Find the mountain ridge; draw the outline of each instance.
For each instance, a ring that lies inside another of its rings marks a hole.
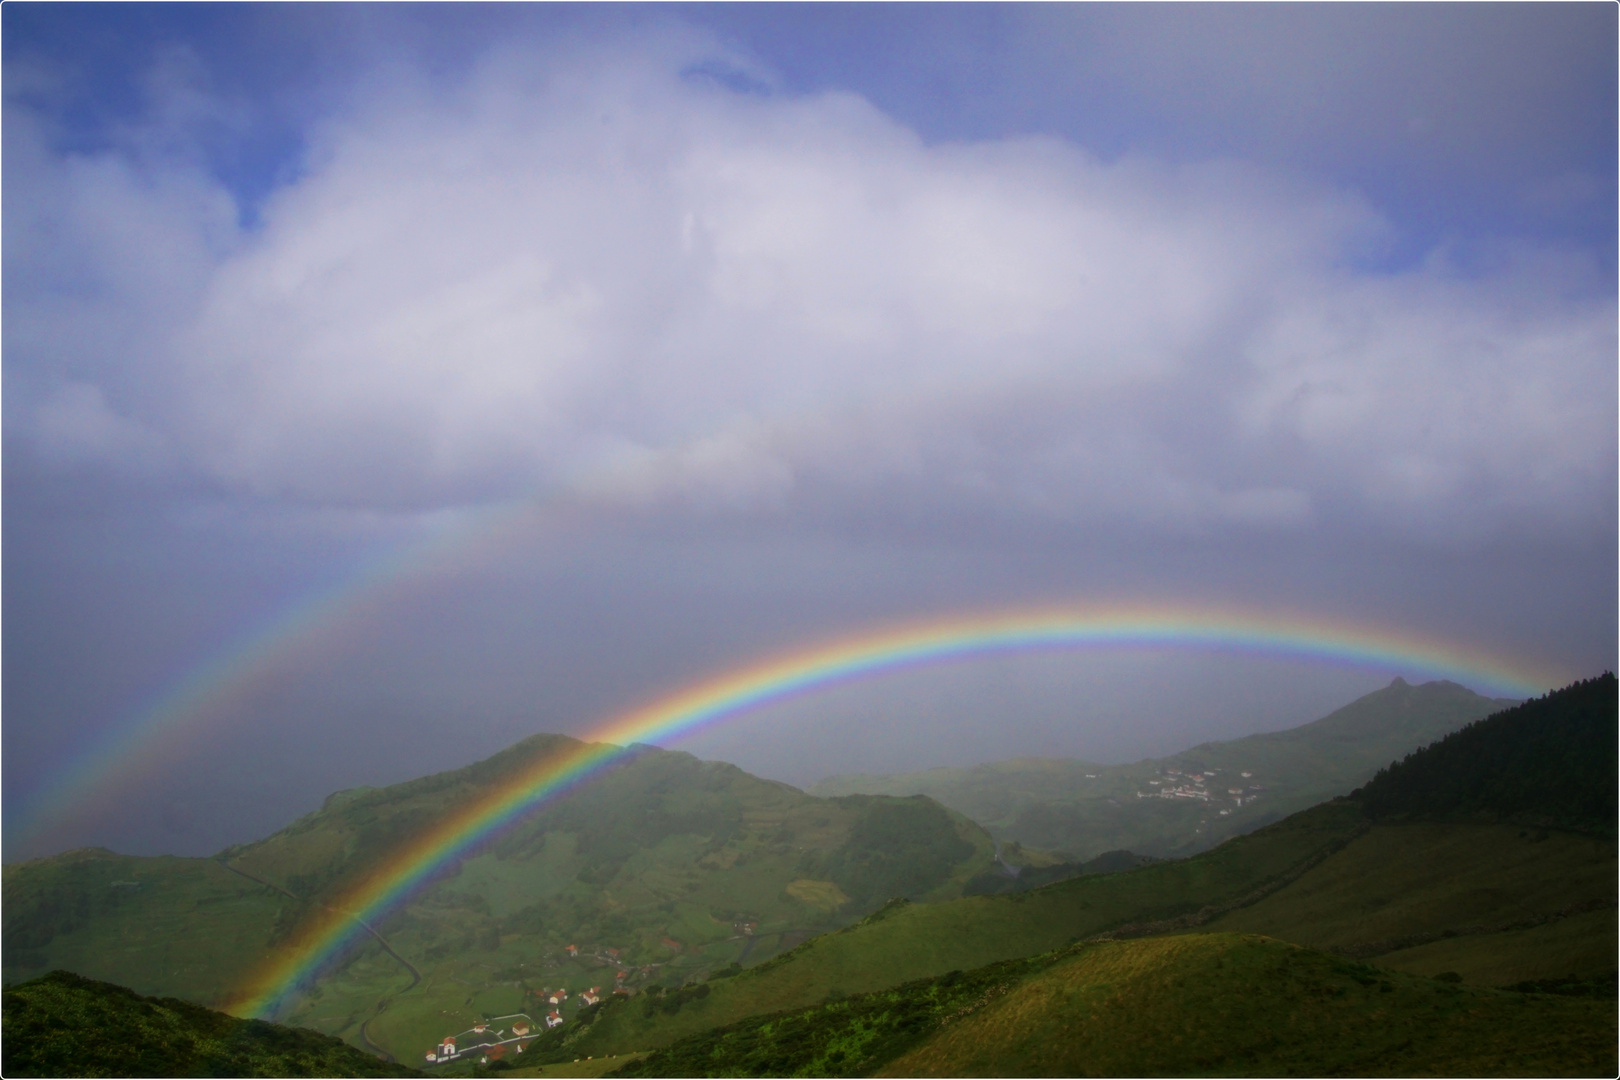
[[[946,768],[882,776],[856,774],[826,778],[806,790],[827,796],[850,793],[926,794],[980,823],[997,839],[1065,853],[1076,863],[1118,848],[1162,858],[1190,855],[1328,798],[1348,793],[1394,759],[1518,701],[1486,698],[1445,679],[1416,685],[1400,678],[1314,721],[1283,730],[1202,743],[1175,754],[1116,765],[1064,758],[1016,758],[963,768]],[[1181,779],[1195,774],[1201,779],[1191,786]],[[1165,798],[1166,787],[1181,793]]]

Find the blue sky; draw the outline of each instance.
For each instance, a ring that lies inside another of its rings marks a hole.
[[[5,5],[5,733],[8,830],[43,789],[200,666],[380,566],[409,566],[319,646],[267,664],[140,775],[117,809],[65,817],[6,856],[92,841],[130,850],[207,850],[266,831],[341,785],[388,782],[477,757],[537,728],[579,731],[616,709],[775,648],[922,614],[1104,599],[1247,605],[1395,627],[1583,676],[1612,666],[1615,649],[1615,8],[1611,5],[12,5]],[[799,784],[848,768],[910,768],[1037,752],[1119,759],[1314,718],[1391,674],[1214,657],[1130,656],[966,669],[786,710],[689,746]]]

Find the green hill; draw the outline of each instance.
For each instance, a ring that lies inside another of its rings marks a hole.
[[[1114,852],[1081,876],[1005,894],[981,886],[998,875],[988,834],[925,797],[813,797],[728,767],[651,749],[539,814],[459,866],[380,927],[393,952],[369,943],[294,1002],[284,1019],[388,1050],[406,1060],[481,1017],[539,1010],[538,990],[626,982],[635,995],[564,1012],[566,1023],[532,1042],[526,1065],[695,1046],[722,1030],[755,1032],[720,1055],[739,1071],[951,1070],[926,1049],[1016,990],[1104,1009],[1089,980],[1119,968],[1121,1001],[1144,1001],[1151,985],[1200,1013],[1185,1020],[1190,1057],[1097,1057],[1115,1071],[1324,1071],[1326,1060],[1250,1039],[1266,1008],[1221,1012],[1223,996],[1264,1002],[1273,985],[1342,989],[1366,1050],[1322,1042],[1359,1071],[1582,1071],[1592,1061],[1586,1009],[1504,990],[1516,986],[1613,992],[1617,871],[1613,830],[1575,830],[1613,790],[1612,749],[1600,769],[1574,764],[1558,748],[1584,731],[1613,743],[1613,679],[1603,700],[1561,692],[1500,713],[1405,760],[1349,797],[1331,800],[1187,858],[1150,862]],[[320,810],[262,842],[224,853],[221,860],[140,860],[91,850],[5,869],[6,971],[72,958],[86,975],[192,986],[186,997],[229,985],[312,905],[342,889],[404,838],[566,740],[542,736],[470,768],[384,789],[339,793]],[[1395,685],[1377,709],[1341,710],[1299,741],[1325,754],[1336,736],[1354,745],[1401,701],[1419,712],[1430,697],[1459,700],[1444,684]],[[1078,1069],[1078,1060],[1038,1058],[1039,1038],[999,1012],[1005,1031],[978,1037],[1010,1064],[983,1072]],[[1524,1035],[1519,1058],[1471,1026],[1479,1016],[1512,1033],[1502,1002],[1515,1003],[1554,1035]],[[779,1044],[778,1027],[804,1046],[845,1047],[845,1058],[794,1058]],[[1029,1005],[1030,1032],[1080,1024],[1084,1017]],[[1524,761],[1566,783],[1502,784]],[[1320,1018],[1306,1010],[1288,1038],[1319,1042]],[[1412,1034],[1419,1013],[1463,1034]],[[846,1013],[864,1034],[821,1038]],[[1205,1033],[1220,1015],[1235,1017],[1231,1038]],[[1217,946],[1147,946],[1170,940],[1225,942]],[[1373,1020],[1412,1037],[1390,1044]],[[1142,1039],[1162,1022],[1143,1013]],[[988,978],[970,1002],[956,998]]]
[[[1588,1075],[1613,1072],[1617,1060],[1612,1003],[1481,989],[1394,973],[1254,935],[1200,934],[1075,946],[1044,956],[939,977],[794,1012],[762,1017],[686,1039],[608,1074],[618,1076],[692,1076],[1473,1075]]]
[[[378,927],[387,944],[369,940],[277,1017],[415,1059],[457,1021],[532,1009],[542,989],[677,982],[735,962],[755,963],[816,934],[848,924],[896,895],[928,900],[960,896],[966,884],[994,866],[993,843],[983,830],[926,798],[851,797],[825,800],[691,755],[644,748],[607,774],[538,812],[459,865]],[[90,849],[4,868],[4,977],[15,981],[55,967],[200,1004],[224,1003],[301,920],[367,874],[397,846],[535,760],[579,745],[562,736],[536,736],[475,765],[394,786],[337,793],[321,809],[260,842],[228,850],[215,859],[139,858]]]
[[[1613,835],[1620,789],[1615,766],[1620,756],[1616,719],[1620,706],[1615,675],[1608,673],[1598,678],[1582,681],[1464,728],[1384,769],[1353,795],[1374,818],[1496,818]]]
[[[924,794],[982,824],[995,838],[1068,853],[1077,863],[1117,848],[1164,858],[1189,855],[1330,798],[1346,794],[1392,760],[1515,702],[1482,697],[1449,681],[1412,685],[1398,678],[1385,689],[1369,694],[1321,719],[1293,729],[1204,744],[1169,757],[1113,766],[1069,759],[1016,759],[961,769],[942,769],[886,776],[853,775],[828,778],[810,789],[815,795],[834,796],[861,793],[896,795]]]
[[[970,897],[942,903],[899,905],[718,985],[677,1012],[617,1009],[561,1037],[563,1057],[650,1049],[764,1013],[808,1008],[840,995],[877,991],[903,982],[1043,952],[1077,939],[1161,935],[1224,930],[1263,934],[1418,975],[1447,975],[1481,987],[1553,982],[1613,984],[1615,968],[1616,855],[1613,838],[1472,819],[1464,822],[1374,820],[1358,801],[1339,798],[1188,859],[1164,862],[1106,877],[1082,877],[1012,896]],[[1536,702],[1513,712],[1537,723]],[[1488,720],[1478,726],[1490,733],[1509,730]]]
[[[243,1020],[181,1000],[140,996],[122,987],[58,971],[3,991],[3,1072],[6,1077],[361,1077],[420,1076],[421,1072],[372,1057],[328,1035],[260,1021]]]
[[[805,1008],[834,997],[876,991],[908,981],[1042,953],[1099,934],[1140,935],[1195,926],[1284,886],[1365,831],[1369,825],[1356,805],[1340,801],[1308,811],[1190,859],[1163,862],[1116,874],[1076,878],[1027,892],[924,904],[896,902],[855,925],[814,939],[777,958],[708,985],[709,993],[666,1011],[630,1006],[605,1010],[590,1023],[561,1029],[555,1060],[657,1048],[702,1031],[764,1013]]]
[[[1617,695],[1614,675],[1587,680],[1477,722],[1387,768],[1351,797],[1378,825],[1282,890],[1210,924],[1214,928],[1260,932],[1361,957],[1376,957],[1380,964],[1423,974],[1453,971],[1472,981],[1500,985],[1553,979],[1613,981],[1617,948],[1615,843]]]

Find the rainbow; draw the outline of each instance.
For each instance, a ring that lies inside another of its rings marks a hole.
[[[22,810],[8,821],[20,840],[35,839],[72,818],[111,804],[130,783],[160,768],[211,719],[229,712],[235,701],[250,694],[260,677],[303,656],[314,656],[344,632],[374,615],[414,580],[457,559],[476,559],[478,544],[498,544],[504,534],[544,515],[553,528],[568,528],[583,507],[567,492],[549,499],[519,499],[468,515],[447,515],[429,526],[422,538],[402,544],[390,554],[321,589],[315,589],[279,610],[273,618],[234,638],[227,638],[208,660],[189,669],[148,702],[118,719],[89,750],[80,753],[23,802]]]
[[[399,907],[449,865],[472,852],[516,820],[583,783],[626,756],[630,744],[666,741],[764,706],[855,680],[914,667],[995,655],[1084,648],[1193,648],[1322,661],[1379,670],[1450,678],[1514,696],[1532,696],[1559,681],[1502,660],[1435,641],[1349,626],[1225,612],[1117,608],[1000,613],[893,627],[780,655],[690,686],[602,724],[580,744],[528,764],[494,788],[400,848],[305,925],[290,944],[258,971],[231,1008],[241,1015],[273,1015],[380,920]]]

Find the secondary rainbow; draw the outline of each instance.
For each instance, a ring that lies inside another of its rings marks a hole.
[[[398,850],[314,918],[256,975],[232,1009],[245,1015],[272,1015],[304,984],[451,863],[478,848],[510,824],[624,758],[629,744],[665,741],[772,703],[854,680],[908,668],[985,656],[1083,648],[1192,648],[1324,661],[1396,674],[1449,678],[1509,696],[1531,696],[1548,688],[1561,678],[1441,642],[1372,629],[1226,612],[1151,610],[1138,607],[1082,611],[1028,611],[942,620],[890,628],[781,655],[699,683],[602,724],[577,747],[536,761]]]

